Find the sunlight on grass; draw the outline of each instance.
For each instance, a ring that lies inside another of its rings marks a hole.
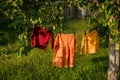
[[[3,54],[0,55],[0,80],[107,80],[108,59],[108,48],[100,48],[98,52],[95,54],[91,55],[87,54],[88,55],[83,54],[79,54],[80,52],[80,47],[82,35],[84,34],[84,30],[88,30],[92,27],[88,22],[87,20],[83,20],[75,19],[76,20],[71,20],[63,22],[66,29],[65,28],[65,33],[71,33],[75,32],[77,36],[77,41],[78,47],[75,58],[75,67],[71,68],[58,68],[53,66],[52,63],[52,62],[54,51],[53,49],[50,49],[49,44],[46,50],[42,50],[38,48],[33,48],[28,55],[22,55],[21,58],[16,57],[16,55],[14,54],[5,55]]]

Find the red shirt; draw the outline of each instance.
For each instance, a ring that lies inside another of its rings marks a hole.
[[[34,47],[40,48],[45,50],[47,46],[48,41],[50,40],[51,48],[52,49],[53,49],[54,43],[53,33],[47,29],[40,28],[39,26],[35,26],[33,30],[32,29],[31,40],[31,46]]]

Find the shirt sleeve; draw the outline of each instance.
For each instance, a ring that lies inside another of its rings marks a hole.
[[[54,47],[54,36],[52,32],[50,34],[50,44],[52,50]]]

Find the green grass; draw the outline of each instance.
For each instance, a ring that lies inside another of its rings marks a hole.
[[[108,48],[100,48],[98,52],[95,54],[90,55],[80,54],[80,49],[81,39],[84,32],[84,30],[88,30],[92,27],[88,22],[87,20],[83,20],[76,19],[74,20],[65,21],[64,23],[64,27],[67,27],[67,29],[65,29],[65,33],[70,33],[75,32],[77,36],[77,41],[78,47],[75,58],[75,67],[71,68],[58,68],[53,66],[52,64],[52,60],[54,52],[54,50],[49,48],[50,44],[49,43],[46,51],[37,48],[33,48],[28,55],[22,55],[21,57],[17,57],[16,54],[12,53],[8,55],[2,54],[0,56],[0,80],[107,80],[107,76],[108,64]]]

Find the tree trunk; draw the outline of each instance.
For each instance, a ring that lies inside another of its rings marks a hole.
[[[110,48],[109,53],[109,62],[108,75],[108,80],[119,80],[119,44],[115,42],[113,42],[112,43],[113,39],[112,37],[109,37],[110,40],[109,45],[109,50]],[[111,41],[111,40],[112,40],[112,41]]]

